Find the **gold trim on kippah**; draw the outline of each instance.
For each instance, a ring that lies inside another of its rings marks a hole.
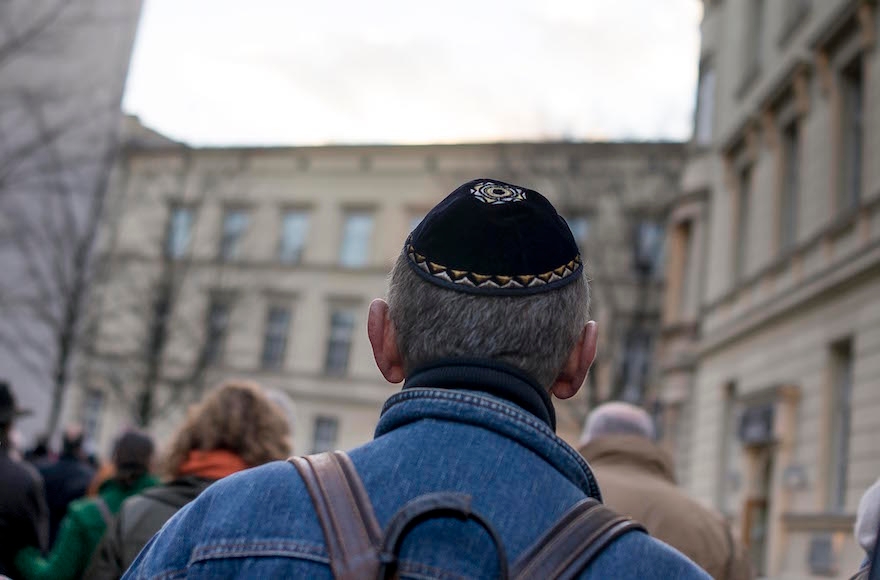
[[[488,275],[450,268],[427,259],[416,251],[412,245],[407,245],[407,256],[415,265],[432,276],[452,283],[470,287],[485,288],[521,289],[544,285],[553,282],[564,279],[574,274],[582,262],[579,254],[567,263],[544,273],[533,275]]]

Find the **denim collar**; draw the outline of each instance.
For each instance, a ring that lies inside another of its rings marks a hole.
[[[436,388],[482,392],[512,403],[534,415],[547,424],[555,433],[556,425],[555,412],[549,392],[520,370],[510,365],[493,361],[477,359],[445,359],[418,368],[411,372],[404,384],[403,389],[420,388]]]
[[[548,424],[540,420],[534,415],[504,400],[484,393],[465,390],[409,387],[389,397],[384,406],[375,433],[376,438],[408,425],[426,419],[467,424],[492,431],[516,442],[542,458],[587,495],[601,501],[601,494],[595,478],[589,466],[583,457],[555,434]]]

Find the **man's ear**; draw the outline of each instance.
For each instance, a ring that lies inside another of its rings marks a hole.
[[[376,299],[370,304],[367,325],[367,331],[377,366],[384,377],[388,382],[396,384],[402,382],[405,378],[402,359],[396,341],[396,332],[388,314],[388,305],[384,300]]]
[[[550,389],[551,393],[560,399],[566,399],[574,396],[581,387],[594,360],[597,352],[597,325],[595,321],[589,321],[585,326],[577,343],[572,350],[565,364]]]

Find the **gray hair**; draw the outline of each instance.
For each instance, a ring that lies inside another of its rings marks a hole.
[[[579,279],[556,290],[525,296],[484,296],[450,290],[426,281],[412,270],[405,255],[401,253],[392,270],[388,297],[390,317],[397,334],[397,341],[406,374],[418,367],[443,358],[482,358],[508,364],[522,371],[546,388],[552,385],[577,342],[588,319],[589,291],[586,276],[582,274]]]
[[[606,436],[619,435],[634,435],[654,440],[656,436],[654,422],[648,413],[642,408],[623,402],[609,402],[596,407],[588,416],[581,438],[581,444],[584,445],[595,439]]]

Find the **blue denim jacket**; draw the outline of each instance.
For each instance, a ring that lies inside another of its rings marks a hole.
[[[367,490],[383,528],[400,506],[417,496],[434,491],[456,491],[472,495],[474,508],[497,528],[511,562],[574,504],[586,496],[599,497],[598,485],[582,456],[556,436],[549,425],[519,407],[485,393],[457,390],[414,388],[397,393],[386,402],[373,441],[349,452]],[[293,466],[285,462],[277,462],[221,479],[171,519],[141,552],[124,579],[224,578],[332,578],[322,533],[305,486]],[[498,575],[496,553],[488,536],[476,523],[444,519],[425,522],[409,533],[402,547],[400,572],[402,578],[494,578]],[[630,532],[620,537],[596,559],[582,578],[703,579],[710,578],[679,552],[641,532]]]

